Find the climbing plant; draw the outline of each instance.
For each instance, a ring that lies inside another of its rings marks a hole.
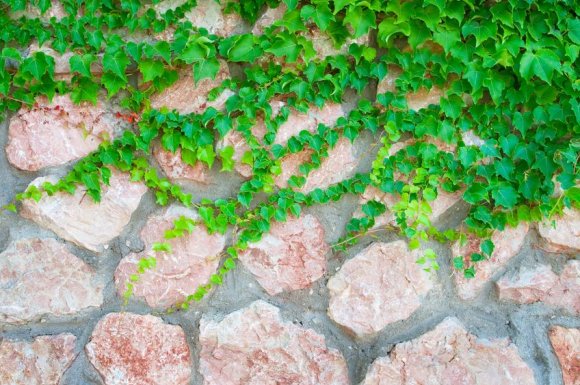
[[[200,299],[235,266],[238,254],[268,231],[273,222],[300,215],[302,208],[339,200],[347,194],[362,194],[369,186],[396,197],[397,203],[387,208],[382,201],[370,200],[362,206],[362,216],[349,220],[344,236],[334,245],[336,250],[345,250],[374,228],[377,217],[390,209],[397,220],[392,229],[408,239],[411,250],[430,240],[464,242],[468,231],[482,238],[481,251],[453,259],[454,267],[467,277],[474,277],[477,263],[494,253],[490,233],[524,222],[544,221],[579,203],[578,174],[580,106],[579,102],[580,8],[575,0],[406,0],[224,1],[225,11],[238,13],[251,25],[270,7],[285,6],[285,13],[259,35],[243,33],[221,38],[191,24],[186,16],[196,5],[195,0],[184,0],[178,7],[159,13],[152,4],[133,0],[61,0],[66,16],[60,19],[43,16],[54,5],[48,0],[0,0],[0,112],[5,118],[13,111],[32,106],[40,95],[49,98],[68,93],[75,103],[96,103],[99,96],[119,99],[131,128],[100,146],[98,150],[77,162],[60,181],[29,187],[4,208],[15,212],[19,201],[62,192],[72,193],[81,186],[93,200],[100,201],[102,185],[108,185],[112,167],[130,173],[132,180],[146,183],[162,206],[175,202],[198,210],[199,220],[181,216],[164,236],[169,239],[192,233],[201,224],[211,233],[235,229],[235,242],[226,250],[220,270],[179,305],[183,308]],[[182,160],[191,166],[200,161],[211,168],[218,160],[223,173],[234,170],[233,148],[216,146],[232,129],[241,133],[250,149],[241,160],[253,170],[234,198],[194,201],[191,195],[157,173],[147,157],[156,141],[171,153],[180,150]],[[232,91],[222,111],[209,106],[201,113],[184,114],[150,107],[150,97],[176,83],[183,68],[192,71],[196,82],[217,76],[221,60],[241,66],[243,75],[228,79],[210,93],[210,101],[226,89]],[[322,189],[301,192],[309,173],[318,168],[342,136],[353,142],[364,132],[374,137],[378,149],[370,170]],[[304,130],[283,145],[274,143],[277,130],[293,110],[303,112],[330,102],[340,102],[347,92],[358,92],[358,105],[332,126],[320,125],[314,133]],[[443,192],[459,192],[471,208],[459,229],[438,230],[431,222],[431,203]],[[311,156],[289,180],[287,189],[274,186],[283,157],[309,148]],[[71,78],[66,80],[55,77],[55,58],[45,52],[27,52],[31,43],[52,48],[56,54],[70,53]],[[406,95],[435,88],[445,91],[439,103],[416,111],[408,106]],[[319,57],[308,34],[315,29],[329,38],[338,50],[331,56]],[[391,75],[395,87],[370,98],[366,90]],[[437,270],[437,255],[429,248],[418,261],[426,270]],[[155,267],[155,255],[143,259],[131,281],[138,281],[140,273]],[[265,120],[267,132],[262,140],[251,131],[259,118]],[[270,102],[283,97],[287,104],[275,115]],[[171,251],[167,242],[154,244],[153,251]],[[174,36],[171,40],[152,39],[165,31]],[[90,69],[97,64],[104,70],[97,78]],[[466,132],[478,138],[478,146],[466,140]],[[133,286],[128,284],[127,299]]]

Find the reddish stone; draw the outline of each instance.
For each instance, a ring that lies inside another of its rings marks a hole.
[[[103,140],[112,138],[124,126],[115,116],[115,112],[111,107],[100,101],[95,106],[87,102],[75,106],[68,95],[58,95],[49,103],[47,99],[41,98],[37,99],[38,106],[30,108],[22,107],[18,113],[11,118],[8,130],[8,143],[6,147],[7,160],[14,166],[22,170],[35,171],[47,167],[61,165],[85,156],[96,149]]]
[[[569,329],[559,326],[554,326],[550,329],[549,336],[550,340],[561,367],[564,385],[576,385],[580,384],[580,329]]]
[[[580,315],[580,276],[580,261],[573,260],[568,262],[559,276],[554,273],[548,265],[541,265],[533,269],[522,269],[513,277],[504,276],[496,283],[498,290],[500,300],[508,300],[523,304],[528,304],[536,302],[543,302],[550,306],[561,308],[575,314]]]
[[[456,272],[455,275],[458,293],[462,299],[467,300],[475,298],[490,279],[509,262],[508,261],[518,253],[523,245],[528,229],[528,223],[522,223],[515,228],[506,227],[504,231],[495,231],[492,236],[491,239],[494,244],[494,251],[491,258],[475,263],[476,274],[474,278],[465,278],[462,272]],[[466,245],[461,246],[457,241],[452,248],[453,257],[464,256],[466,266],[470,264],[470,257],[472,253],[481,253],[480,246],[482,239],[473,235],[469,234]]]
[[[279,309],[263,301],[257,301],[245,308],[230,314],[219,323],[202,319],[200,325],[200,371],[204,378],[204,385],[250,385],[273,384],[317,385],[348,385],[349,381],[346,363],[339,351],[326,347],[325,338],[311,329],[304,329],[281,319]]]
[[[53,239],[27,239],[14,242],[0,255],[0,321],[12,323],[19,323],[35,320],[42,316],[49,315],[58,316],[72,314],[89,307],[101,306],[103,299],[102,291],[104,286],[95,276],[93,269],[67,250],[65,245]]]
[[[414,311],[418,309],[424,296],[432,289],[433,283],[430,276],[415,262],[420,255],[420,251],[409,251],[406,243],[402,241],[397,241],[390,243],[374,243],[351,259],[344,263],[339,272],[329,280],[328,285],[330,299],[328,312],[330,317],[339,324],[351,331],[358,337],[368,336],[381,330],[388,324],[408,318]]]
[[[365,379],[361,385],[405,385],[426,384],[465,385],[514,385],[535,385],[533,372],[518,354],[518,348],[507,339],[495,339],[491,340],[479,338],[467,332],[456,318],[447,318],[433,330],[414,340],[397,344],[388,356],[377,359],[370,368]]]
[[[547,242],[541,242],[540,247],[550,252],[567,252],[576,250],[580,250],[580,211],[573,209],[566,208],[561,216],[553,219],[554,223],[552,225],[552,221],[546,221],[538,225],[539,233]]]
[[[331,251],[324,239],[324,229],[316,217],[307,214],[297,218],[290,218],[285,222],[274,222],[269,233],[265,234],[259,242],[250,244],[248,249],[240,255],[240,259],[248,270],[253,274],[264,289],[272,296],[284,291],[303,289],[309,286],[326,272],[326,256]]]
[[[172,85],[161,92],[151,96],[150,100],[152,108],[159,109],[166,106],[169,110],[177,110],[180,114],[199,113],[203,113],[207,107],[212,107],[219,110],[223,109],[227,100],[233,93],[229,90],[225,90],[213,101],[208,101],[208,96],[211,90],[221,85],[222,82],[230,76],[228,67],[224,61],[220,61],[220,69],[215,78],[213,79],[206,78],[196,83],[193,77],[192,70],[189,68],[180,72],[178,80]]]
[[[10,341],[5,339],[0,342],[0,383],[7,385],[59,385],[62,376],[69,367],[76,355],[74,354],[76,338],[73,334],[60,334],[52,336],[39,336],[30,341]]]
[[[73,195],[60,192],[50,196],[44,195],[38,203],[30,199],[23,201],[21,215],[25,218],[32,220],[41,226],[49,229],[61,237],[87,249],[97,252],[101,251],[107,242],[118,236],[129,222],[132,214],[137,208],[142,197],[148,189],[141,183],[131,182],[129,175],[113,170],[110,180],[110,186],[102,186],[101,201],[95,202],[79,187]],[[47,181],[54,183],[59,179],[55,177],[41,177],[34,180],[31,184],[38,186]]]
[[[110,313],[100,320],[93,331],[90,341],[85,348],[89,360],[99,373],[104,381],[105,385],[119,385],[123,384],[138,385],[185,385],[190,384],[192,373],[190,359],[190,351],[183,331],[180,326],[165,324],[161,318],[148,315],[140,315],[129,313]]]
[[[137,273],[138,261],[149,256],[154,256],[157,261],[156,266],[139,276],[139,280],[133,283],[133,293],[136,297],[144,299],[151,307],[168,307],[184,300],[187,295],[193,293],[197,287],[208,282],[211,275],[216,272],[219,264],[219,255],[225,245],[224,235],[216,234],[209,235],[203,226],[195,228],[192,233],[184,236],[167,240],[172,249],[172,253],[155,252],[151,249],[154,243],[167,241],[163,238],[165,231],[172,229],[174,221],[182,216],[189,218],[198,219],[197,213],[177,206],[172,206],[162,214],[150,218],[141,232],[141,238],[145,244],[145,248],[143,252],[128,255],[122,259],[115,273],[115,279],[117,290],[121,296],[125,291],[131,275]]]
[[[178,182],[183,181],[192,181],[202,183],[208,183],[208,167],[200,161],[198,161],[192,166],[184,162],[181,157],[181,150],[177,149],[175,153],[163,149],[161,146],[158,145],[153,148],[153,154],[158,163],[165,174],[170,180]]]

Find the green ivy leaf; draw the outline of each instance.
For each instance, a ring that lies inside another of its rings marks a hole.
[[[346,13],[346,17],[344,19],[344,23],[350,24],[354,31],[354,38],[357,38],[367,33],[372,28],[374,28],[376,22],[375,13],[368,8],[364,8],[360,6],[354,7],[349,7]]]
[[[128,57],[124,50],[120,50],[114,53],[106,52],[103,57],[103,61],[102,61],[104,69],[111,72],[121,79],[126,79],[126,69],[130,62]]]
[[[157,60],[152,60],[146,59],[141,61],[140,60],[138,67],[143,76],[143,81],[148,82],[153,80],[159,77],[163,76],[164,72],[165,72],[165,68],[162,62]]]
[[[306,5],[301,8],[300,13],[301,18],[305,21],[312,19],[317,26],[323,31],[326,31],[334,17],[327,3],[320,3],[315,6],[311,5]]]
[[[557,55],[552,51],[548,49],[542,48],[533,53],[528,50],[522,57],[520,64],[520,73],[523,78],[528,81],[535,75],[547,83],[551,84],[554,71],[561,73],[561,64]]]
[[[509,209],[513,208],[517,202],[518,194],[516,190],[508,183],[500,182],[491,190],[491,194],[496,203],[497,204]]]
[[[83,55],[73,55],[69,60],[71,72],[77,72],[86,77],[89,78],[92,76],[91,71],[91,65],[96,59],[95,55],[89,54],[85,54]]]
[[[214,57],[215,58],[210,58],[206,60],[202,60],[195,63],[193,67],[193,71],[194,77],[196,83],[200,81],[205,78],[215,79],[215,78],[218,73],[220,69],[220,63],[218,59]]]

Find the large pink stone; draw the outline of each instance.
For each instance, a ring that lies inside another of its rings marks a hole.
[[[66,249],[65,245],[53,239],[27,239],[14,242],[0,255],[0,321],[12,323],[21,323],[37,319],[42,316],[49,315],[58,316],[72,314],[89,307],[101,306],[103,299],[102,292],[104,285],[95,275],[93,269]]]
[[[330,297],[328,313],[332,319],[352,332],[358,337],[368,336],[381,330],[388,324],[408,318],[421,304],[421,299],[433,288],[433,283],[429,275],[415,262],[420,255],[418,251],[409,251],[405,241],[398,241],[390,243],[374,243],[351,259],[344,263],[338,273],[329,280],[328,285]]]
[[[38,203],[30,199],[23,201],[21,216],[30,219],[42,226],[51,230],[61,237],[87,249],[98,252],[110,241],[121,233],[123,229],[129,222],[132,214],[137,208],[142,197],[148,189],[144,184],[130,181],[130,175],[113,170],[110,180],[110,186],[102,186],[101,202],[95,202],[79,187],[73,195],[61,192],[51,196],[44,195]],[[47,180],[54,183],[59,179],[55,177],[41,177],[34,180],[31,184],[40,185]]]
[[[566,265],[560,275],[556,275],[548,265],[541,265],[532,269],[521,269],[515,276],[504,276],[496,283],[498,290],[500,300],[505,300],[512,301],[523,304],[528,304],[536,302],[543,302],[551,306],[561,308],[575,314],[580,315],[580,273],[580,261],[570,260]]]
[[[456,272],[455,275],[458,294],[462,299],[467,300],[475,298],[491,278],[508,263],[510,259],[518,253],[523,245],[529,227],[527,223],[521,223],[516,228],[506,227],[504,231],[495,231],[492,236],[491,239],[494,244],[494,251],[491,258],[475,263],[476,274],[474,278],[465,278],[462,272]],[[466,244],[462,246],[457,242],[453,245],[452,250],[453,257],[463,256],[466,266],[470,264],[470,257],[472,253],[481,253],[480,246],[482,239],[473,235],[469,234]]]
[[[425,384],[434,385],[438,384],[453,385],[535,385],[533,372],[518,354],[517,347],[507,339],[482,339],[468,333],[456,318],[447,318],[433,330],[414,340],[397,344],[388,356],[377,359],[370,368],[365,379],[361,385],[406,385]]]
[[[0,383],[8,385],[59,385],[62,376],[69,367],[75,357],[75,347],[76,337],[71,334],[61,334],[52,336],[40,336],[29,342],[2,340],[0,344]]]
[[[204,378],[204,385],[253,385],[276,384],[311,385],[349,385],[348,373],[345,361],[339,351],[326,347],[325,338],[311,329],[304,329],[281,319],[279,309],[263,301],[256,301],[249,306],[226,316],[220,323],[202,319],[200,325],[200,371]]]
[[[197,213],[177,206],[172,206],[161,215],[150,217],[141,232],[141,238],[145,244],[144,252],[130,254],[122,259],[115,273],[115,280],[118,292],[122,295],[125,291],[131,275],[136,273],[139,260],[153,255],[157,261],[156,266],[142,274],[137,282],[133,282],[133,293],[136,297],[144,299],[151,307],[167,307],[184,300],[187,295],[192,294],[199,285],[206,284],[213,273],[217,270],[219,263],[219,255],[225,245],[225,237],[217,233],[211,235],[202,227],[196,227],[193,232],[182,237],[174,238],[167,241],[171,246],[172,253],[152,251],[152,247],[155,242],[164,242],[164,232],[173,228],[173,222],[183,216],[189,218],[198,219]]]
[[[208,167],[200,161],[197,161],[193,166],[184,162],[181,157],[181,150],[177,149],[175,153],[163,149],[159,144],[153,148],[153,154],[161,168],[168,178],[177,182],[183,182],[192,181],[202,183],[208,183],[209,173]]]
[[[576,385],[580,384],[580,329],[569,329],[559,326],[553,326],[550,330],[549,337],[561,367],[564,385]]]
[[[90,341],[85,347],[88,358],[104,380],[105,385],[185,385],[191,382],[191,374],[190,351],[183,331],[180,326],[165,324],[161,318],[149,315],[140,315],[129,313],[110,313],[100,320],[93,331]]]
[[[45,167],[58,166],[85,156],[96,149],[103,140],[112,138],[123,125],[115,116],[115,112],[111,107],[100,101],[95,106],[87,102],[83,102],[79,105],[74,105],[68,95],[54,97],[50,103],[44,98],[39,98],[36,105],[30,109],[25,107],[21,108],[17,114],[11,118],[8,130],[8,143],[6,147],[6,153],[8,161],[17,168],[28,171],[36,171]]]
[[[212,107],[219,110],[223,109],[227,100],[233,93],[229,90],[225,90],[213,101],[208,101],[208,96],[211,90],[219,86],[225,79],[229,78],[229,70],[225,61],[220,61],[220,69],[215,78],[213,79],[206,78],[196,83],[193,76],[192,70],[189,68],[180,72],[179,78],[174,84],[157,94],[152,95],[150,99],[152,108],[159,109],[166,106],[169,110],[177,110],[180,114],[201,113],[208,107]]]
[[[290,218],[285,222],[274,222],[269,233],[265,234],[259,242],[249,245],[248,249],[239,256],[244,265],[256,278],[261,285],[271,296],[284,291],[303,289],[321,277],[326,272],[326,258],[330,249],[324,238],[324,230],[318,219],[311,215],[307,214],[297,218]]]
[[[580,211],[573,209],[566,208],[562,216],[554,218],[554,225],[550,221],[546,221],[538,225],[539,233],[547,242],[541,242],[539,246],[547,251],[556,252],[580,250]]]

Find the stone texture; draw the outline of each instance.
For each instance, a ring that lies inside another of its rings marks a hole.
[[[100,101],[95,105],[85,102],[75,106],[68,95],[58,96],[53,97],[52,103],[43,97],[37,99],[37,104],[31,108],[22,107],[19,111],[10,121],[8,132],[8,143],[6,147],[6,154],[9,162],[14,166],[22,170],[35,171],[47,167],[61,165],[80,158],[97,149],[98,145],[105,139],[111,138],[124,128],[111,106]]]
[[[149,315],[140,315],[129,313],[110,313],[98,322],[85,349],[89,360],[103,378],[105,385],[188,385],[191,380],[190,350],[187,344],[184,331],[179,326],[166,324],[160,318]]]
[[[220,61],[220,69],[215,78],[211,79],[207,78],[200,81],[196,84],[193,75],[192,70],[189,68],[180,71],[178,80],[174,84],[157,94],[152,95],[150,99],[152,108],[159,109],[166,106],[169,110],[177,110],[180,114],[201,113],[208,107],[213,107],[219,110],[223,109],[228,98],[233,94],[231,90],[225,90],[213,101],[208,101],[208,95],[212,89],[216,88],[226,79],[230,76],[228,67],[224,61]]]
[[[413,385],[417,384],[434,385],[442,384],[449,385],[514,385],[535,385],[533,372],[521,358],[515,345],[511,344],[508,339],[481,339],[467,332],[456,318],[447,318],[433,330],[414,340],[397,344],[388,356],[377,359],[372,365],[362,385]]]
[[[553,326],[549,332],[549,338],[560,363],[564,385],[576,385],[580,384],[580,329],[569,329],[559,326]]]
[[[286,4],[282,2],[275,8],[268,8],[258,19],[254,25],[251,32],[255,35],[262,35],[265,29],[270,26],[276,21],[281,19],[287,10]]]
[[[415,92],[411,92],[406,95],[407,105],[409,109],[417,111],[427,107],[432,104],[436,105],[439,104],[440,100],[444,95],[443,90],[437,86],[433,86],[430,90],[423,88]],[[402,73],[401,69],[395,66],[389,66],[387,75],[377,84],[377,94],[381,94],[387,92],[396,92],[396,80]]]
[[[388,324],[408,318],[421,304],[421,299],[433,288],[433,283],[428,274],[416,263],[416,259],[420,256],[419,251],[409,251],[407,245],[403,240],[390,243],[374,243],[351,259],[344,263],[338,273],[329,280],[328,285],[330,299],[328,313],[332,319],[352,332],[358,337],[368,336],[381,330]]]
[[[21,323],[37,319],[42,316],[49,315],[59,316],[72,314],[89,307],[101,306],[103,300],[102,290],[105,285],[95,277],[95,272],[85,263],[67,250],[65,245],[53,239],[24,239],[12,243],[0,256],[0,322]]]
[[[555,226],[552,225],[551,221],[547,221],[539,224],[538,226],[539,232],[546,242],[541,242],[540,247],[550,252],[563,252],[580,250],[580,211],[566,208],[562,216],[554,218]]]
[[[548,305],[566,310],[580,316],[580,261],[572,260],[567,263],[560,275],[555,274],[548,265],[541,265],[534,268],[522,268],[515,275],[503,277],[496,283],[500,300],[516,302],[522,304],[529,304],[537,302],[543,302]]]
[[[42,226],[51,230],[59,236],[87,249],[98,252],[110,241],[119,235],[128,223],[132,214],[137,208],[142,197],[148,189],[144,184],[130,181],[130,175],[113,170],[110,180],[110,186],[102,186],[101,201],[96,203],[79,187],[73,195],[66,193],[57,193],[52,196],[44,195],[38,203],[30,199],[23,201],[21,215],[25,218],[30,219]],[[47,180],[54,183],[59,179],[55,177],[41,177],[34,180],[31,184],[40,185]]]
[[[74,56],[74,52],[69,51],[61,53],[51,48],[46,44],[39,47],[37,42],[32,42],[29,48],[29,56],[32,56],[36,52],[42,52],[47,55],[53,57],[55,61],[54,72],[54,76],[56,80],[65,80],[70,81],[72,77],[70,66],[70,58]],[[94,76],[99,76],[102,74],[103,70],[100,59],[91,63],[90,70]]]
[[[30,3],[26,3],[26,9],[23,11],[10,12],[9,14],[10,18],[14,19],[18,19],[24,17],[31,19],[39,18],[43,23],[49,23],[51,18],[53,17],[59,20],[69,15],[68,14],[65,9],[63,5],[60,1],[56,0],[50,0],[51,5],[43,15],[38,6],[34,5]]]
[[[126,285],[131,275],[136,273],[139,260],[154,255],[158,262],[155,267],[140,275],[139,281],[134,283],[133,296],[144,299],[151,307],[167,307],[184,300],[187,295],[192,294],[199,285],[206,284],[213,273],[217,270],[219,263],[219,255],[225,245],[224,235],[216,234],[209,235],[203,227],[198,227],[190,234],[167,241],[172,247],[172,253],[155,252],[151,249],[154,242],[165,242],[164,235],[165,231],[173,228],[173,222],[182,215],[189,218],[198,218],[197,213],[177,206],[172,206],[161,215],[153,216],[148,220],[141,232],[141,238],[145,244],[144,252],[130,254],[122,259],[115,273],[115,280],[118,292],[122,295],[126,289]]]
[[[240,255],[240,259],[244,265],[255,277],[268,294],[275,295],[283,291],[303,289],[309,286],[326,272],[326,259],[331,249],[324,239],[324,230],[318,219],[311,215],[307,214],[297,218],[290,218],[285,222],[274,222],[269,233],[265,234],[259,242],[250,244],[247,250]]]
[[[163,149],[160,145],[155,145],[153,151],[153,155],[166,176],[171,180],[175,182],[186,182],[191,181],[205,184],[209,182],[209,170],[206,165],[199,161],[192,166],[184,162],[181,157],[181,150],[177,149],[175,153]]]
[[[349,385],[348,373],[345,361],[339,351],[327,348],[324,337],[309,329],[304,329],[281,319],[279,309],[263,301],[256,301],[247,307],[228,315],[220,323],[202,319],[200,325],[200,371],[204,378],[204,385],[247,385],[278,384],[309,385]]]
[[[475,263],[476,273],[474,278],[469,279],[464,277],[463,272],[455,271],[455,279],[459,296],[466,301],[474,298],[479,295],[481,291],[488,281],[508,263],[511,258],[518,254],[524,242],[528,229],[528,223],[522,223],[515,228],[506,227],[504,231],[495,231],[492,236],[491,239],[495,246],[492,256],[489,259]],[[466,266],[470,265],[470,257],[472,253],[481,253],[480,246],[482,239],[469,234],[466,244],[462,246],[457,242],[453,245],[452,250],[453,257],[463,256]]]
[[[62,334],[51,336],[40,336],[29,342],[25,341],[20,342],[5,340],[0,341],[0,383],[7,385],[59,385],[61,377],[71,364],[75,356],[74,352],[76,339],[73,334]]]

